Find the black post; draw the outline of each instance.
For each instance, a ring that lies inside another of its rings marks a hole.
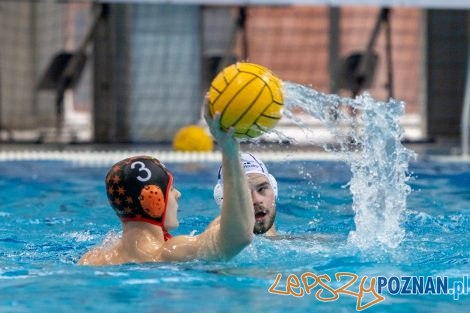
[[[242,58],[245,62],[248,58],[248,42],[246,26],[247,14],[247,6],[243,6],[239,8],[239,14],[237,24],[238,29],[242,32]]]
[[[393,69],[392,46],[391,26],[391,22],[389,14],[388,10],[387,8],[387,12],[383,17],[383,21],[385,25],[386,47],[386,52],[387,74],[387,81],[388,97],[392,99],[394,94]]]

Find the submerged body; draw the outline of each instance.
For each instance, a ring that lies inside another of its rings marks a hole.
[[[158,262],[163,261],[186,261],[198,258],[217,258],[220,253],[217,249],[210,249],[210,247],[217,247],[217,230],[206,232],[198,236],[177,236],[164,241],[164,236],[163,231],[159,227],[146,223],[129,221],[123,224],[123,230],[122,237],[114,242],[109,244],[105,244],[94,248],[88,252],[80,259],[79,264],[84,265],[108,265],[128,263]]]
[[[111,168],[106,179],[108,200],[122,222],[122,237],[109,245],[103,244],[91,250],[81,257],[78,263],[82,265],[107,265],[128,263],[170,261],[187,261],[195,259],[214,260],[224,260],[232,258],[251,242],[253,235],[254,219],[248,186],[244,176],[239,153],[239,143],[233,138],[233,129],[225,133],[220,128],[220,114],[215,119],[205,118],[222,151],[222,168],[226,174],[224,195],[224,202],[219,223],[212,227],[208,227],[202,234],[195,236],[182,236],[172,237],[168,232],[178,226],[178,203],[181,193],[174,187],[171,173],[157,160],[150,157],[135,157],[120,161]]]
[[[369,285],[371,277],[379,275],[393,276],[416,275],[428,276],[449,275],[449,288],[468,274],[470,211],[461,208],[469,208],[468,185],[470,179],[470,163],[446,164],[429,161],[411,164],[411,170],[419,179],[409,181],[413,189],[422,191],[412,193],[409,199],[409,209],[402,222],[408,235],[398,248],[384,252],[378,249],[362,252],[346,242],[349,231],[354,229],[349,189],[338,187],[347,184],[351,174],[347,164],[341,162],[317,161],[270,162],[269,170],[276,174],[282,190],[296,179],[296,196],[288,197],[283,193],[282,212],[278,206],[278,231],[282,230],[281,240],[270,240],[274,237],[255,236],[250,246],[229,262],[193,262],[185,264],[131,264],[123,267],[91,268],[70,265],[108,233],[108,241],[117,241],[118,232],[108,232],[121,224],[103,221],[103,215],[95,213],[107,209],[97,201],[83,201],[84,198],[99,199],[103,167],[72,164],[66,161],[5,161],[0,163],[4,186],[4,195],[10,196],[1,209],[3,268],[2,278],[4,311],[19,311],[56,313],[72,307],[95,313],[107,311],[155,311],[165,307],[182,312],[198,311],[195,304],[201,304],[199,312],[224,312],[229,307],[254,311],[266,306],[273,313],[289,312],[294,313],[308,312],[317,307],[325,307],[323,311],[355,310],[356,298],[343,295],[336,301],[322,303],[314,296],[320,285],[302,298],[268,293],[268,288],[274,283],[278,272],[283,274],[280,283],[284,283],[290,273],[299,276],[304,273],[327,274],[333,281],[336,273],[347,272],[369,277],[365,285]],[[378,311],[386,311],[391,308],[397,312],[420,312],[432,306],[444,312],[470,306],[470,296],[461,296],[456,302],[451,295],[387,295],[386,300],[375,306]],[[211,193],[217,166],[209,162],[191,175],[178,175],[177,183],[186,199],[193,199],[196,204],[213,200],[206,196]],[[199,234],[206,228],[201,226],[201,221],[208,221],[209,211],[201,204],[190,207],[181,197],[178,215],[187,235],[194,228]],[[315,177],[317,189],[313,189],[307,177],[298,176],[301,167],[314,170],[319,169],[329,173]],[[173,165],[179,174],[193,163]],[[359,281],[347,290],[358,292]],[[25,182],[27,188],[18,188],[18,180]],[[64,192],[57,193],[59,180]],[[31,206],[25,211],[25,198]],[[207,301],[208,295],[212,298],[224,301]],[[282,240],[291,234],[295,237],[290,240]],[[279,290],[285,290],[286,285],[279,284]],[[38,179],[30,179],[33,172]],[[321,200],[315,197],[321,191]],[[363,303],[370,302],[365,296]]]

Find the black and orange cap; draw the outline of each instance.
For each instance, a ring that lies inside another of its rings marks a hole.
[[[173,182],[173,178],[171,174],[163,164],[155,158],[148,156],[137,156],[122,160],[112,166],[106,177],[106,191],[109,203],[114,210],[121,221],[142,221],[161,226],[165,231],[164,224],[169,192]]]

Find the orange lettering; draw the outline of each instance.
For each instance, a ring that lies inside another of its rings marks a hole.
[[[354,296],[359,297],[359,294],[345,289],[350,286],[357,280],[358,276],[358,275],[350,273],[338,273],[335,275],[337,281],[340,282],[342,276],[348,276],[352,277],[351,281],[350,281],[340,288],[339,287],[336,291],[336,293],[341,293],[350,295]]]
[[[275,290],[279,281],[282,276],[281,274],[278,274],[274,283],[269,289],[268,291],[271,293],[283,295],[289,295],[289,292],[285,291],[281,291]]]
[[[382,296],[376,293],[375,288],[376,283],[376,279],[374,276],[371,280],[370,288],[369,289],[365,289],[364,284],[367,278],[367,276],[365,276],[361,281],[360,287],[359,296],[357,300],[356,310],[359,311],[363,310],[384,300],[385,298]],[[361,306],[361,302],[365,292],[366,293],[367,293],[371,291],[376,298],[377,299],[373,301],[364,306]]]
[[[305,293],[310,294],[312,289],[319,285],[322,287],[315,293],[317,300],[324,302],[336,301],[339,297],[339,294],[346,294],[357,298],[356,307],[356,311],[361,311],[385,300],[385,298],[376,292],[376,278],[372,276],[369,288],[365,288],[365,283],[368,277],[366,276],[361,279],[358,293],[346,289],[352,286],[358,279],[358,275],[351,273],[344,272],[336,273],[335,278],[340,283],[343,276],[350,277],[352,280],[346,281],[344,285],[336,290],[332,289],[326,282],[331,282],[331,278],[326,273],[320,276],[307,272],[302,275],[300,280],[295,274],[289,275],[286,282],[286,290],[276,290],[280,280],[282,278],[282,274],[277,274],[276,280],[269,289],[270,293],[282,295],[291,295],[295,297],[303,297]],[[362,301],[366,293],[372,293],[376,299],[364,305],[363,306]],[[333,296],[329,298],[320,296],[325,290],[329,291]],[[313,278],[315,282],[309,284],[309,278]]]
[[[304,273],[301,277],[302,281],[304,285],[305,290],[307,294],[310,294],[310,290],[314,288],[318,283],[318,279],[317,276],[311,273]],[[308,279],[309,277],[314,278],[315,281],[314,281],[313,285],[309,285],[308,283]]]
[[[296,297],[301,297],[304,295],[304,291],[300,284],[300,282],[296,275],[293,274],[289,276],[287,282],[287,289],[289,293]],[[299,293],[295,293],[295,292],[291,287],[295,288],[299,288],[300,286],[300,291]],[[291,283],[293,278],[294,282],[295,283]]]
[[[324,278],[329,282],[331,281],[330,277],[326,274],[320,276],[319,276],[318,275],[319,283],[320,285],[334,294],[334,297],[330,298],[324,298],[320,297],[321,293],[325,290],[323,289],[319,289],[316,294],[316,298],[319,300],[325,302],[338,300],[339,296],[335,291],[335,290],[330,287],[322,282],[321,279]]]

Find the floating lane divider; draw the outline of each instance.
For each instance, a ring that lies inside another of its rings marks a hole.
[[[29,151],[4,151],[0,152],[0,162],[9,161],[66,161],[81,166],[107,166],[119,161],[130,156],[141,155],[147,155],[154,156],[163,162],[174,163],[209,162],[221,162],[221,152],[183,152],[150,150],[130,150],[108,151],[47,151],[43,150],[39,151]],[[258,151],[250,151],[258,156],[265,161],[272,162],[300,161],[319,160],[341,160],[340,156],[331,153],[306,151],[285,152],[281,151],[272,152]]]

